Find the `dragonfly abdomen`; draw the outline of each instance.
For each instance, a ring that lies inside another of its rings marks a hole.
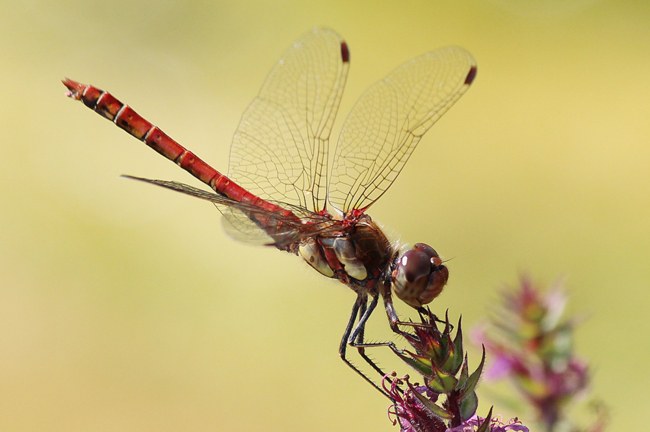
[[[69,90],[67,94],[71,98],[82,101],[86,106],[138,139],[185,170],[220,194],[238,202],[245,202],[269,211],[287,213],[284,209],[266,201],[249,192],[215,169],[166,134],[162,130],[145,119],[129,106],[123,103],[109,93],[91,85],[85,85],[66,78],[63,82]]]

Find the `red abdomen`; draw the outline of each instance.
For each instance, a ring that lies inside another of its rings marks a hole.
[[[238,202],[246,202],[268,211],[275,212],[288,213],[287,211],[250,193],[209,165],[193,153],[182,146],[166,134],[159,128],[142,117],[130,107],[122,103],[109,93],[90,85],[85,85],[66,78],[63,82],[69,90],[67,95],[74,99],[80,100],[88,107],[102,116],[110,120],[118,126],[179,166],[220,194]]]

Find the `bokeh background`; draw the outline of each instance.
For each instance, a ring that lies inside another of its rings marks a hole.
[[[650,5],[644,1],[599,0],[257,1],[80,1],[6,0],[0,3],[0,137],[3,161],[0,181],[0,431],[106,431],[395,430],[386,418],[387,401],[343,365],[336,350],[355,295],[343,286],[319,276],[294,256],[231,241],[221,230],[218,213],[210,204],[118,177],[121,173],[196,183],[188,175],[77,102],[66,99],[60,79],[67,76],[110,91],[216,167],[226,169],[230,140],[241,116],[281,52],[313,26],[324,25],[337,30],[350,45],[352,65],[341,111],[343,118],[364,89],[403,62],[426,51],[451,44],[463,46],[476,56],[479,73],[473,86],[427,135],[395,185],[370,212],[396,240],[429,243],[450,260],[451,280],[444,294],[433,305],[436,312],[462,315],[467,329],[492,309],[502,284],[514,284],[525,271],[543,286],[562,276],[571,295],[570,311],[589,317],[577,333],[576,350],[593,365],[593,392],[611,406],[612,430],[632,430],[648,421],[644,411],[650,402],[649,348],[650,148]],[[389,337],[382,312],[377,313],[368,335],[375,340]],[[375,355],[387,369],[409,372],[379,349]],[[479,413],[485,415],[493,402],[484,383]],[[496,412],[530,418],[497,405]],[[469,361],[476,367],[480,355],[474,348]]]

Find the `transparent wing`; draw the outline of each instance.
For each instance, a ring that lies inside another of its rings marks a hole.
[[[215,205],[223,215],[222,220],[222,225],[224,230],[228,236],[236,240],[247,243],[257,245],[275,245],[276,241],[264,230],[262,229],[244,213],[234,208],[223,208],[215,203]]]
[[[243,116],[231,146],[229,177],[252,193],[258,196],[292,204],[316,212],[325,208],[326,200],[326,180],[328,152],[328,141],[347,76],[349,55],[344,41],[333,30],[316,28],[297,41],[284,54],[272,70],[261,90]]]
[[[386,191],[397,177],[423,135],[468,89],[476,73],[476,66],[472,55],[460,47],[447,47],[415,58],[405,63],[366,91],[356,104],[345,122],[336,151],[329,186],[329,199],[333,206],[345,212],[354,209],[366,209]]]
[[[258,245],[271,245],[282,248],[303,238],[337,229],[337,225],[326,216],[310,212],[300,208],[281,203],[273,203],[291,212],[286,215],[271,211],[264,210],[253,204],[237,201],[219,194],[202,190],[182,183],[162,180],[156,180],[124,175],[123,177],[156,185],[211,202],[215,205],[224,216],[223,223],[226,233],[237,240]]]
[[[282,249],[286,246],[299,241],[303,238],[334,231],[340,228],[339,224],[326,216],[310,212],[299,212],[303,209],[294,209],[296,216],[301,215],[299,224],[295,218],[280,217],[276,214],[272,214],[266,217],[274,226],[271,233],[262,227],[255,216],[259,214],[259,209],[250,217],[251,213],[237,206],[225,207],[214,203],[223,215],[222,222],[225,232],[233,239],[251,244],[262,245],[272,245]]]

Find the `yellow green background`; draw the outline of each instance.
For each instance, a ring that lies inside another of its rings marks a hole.
[[[3,164],[0,179],[0,431],[395,431],[386,417],[387,401],[343,365],[336,350],[355,295],[342,285],[319,276],[297,258],[273,250],[236,243],[223,234],[216,209],[204,202],[120,178],[120,173],[196,183],[187,174],[65,95],[60,79],[69,77],[110,91],[216,167],[226,170],[230,140],[240,117],[281,52],[314,25],[330,26],[346,39],[351,51],[351,70],[341,109],[343,118],[364,89],[410,57],[453,43],[474,53],[479,71],[473,87],[424,139],[394,186],[370,211],[396,241],[429,243],[450,261],[450,284],[432,307],[439,313],[462,314],[467,330],[493,308],[500,284],[514,284],[525,271],[543,286],[562,276],[571,295],[570,311],[588,318],[577,333],[576,350],[593,365],[593,393],[611,406],[611,430],[645,429],[650,401],[648,363],[650,263],[650,5],[644,1],[597,0],[369,1],[82,1],[4,0],[0,5],[0,138]],[[389,337],[381,310],[368,330],[371,340]],[[387,369],[410,372],[379,349],[375,355]],[[479,413],[485,415],[492,403],[484,382]],[[530,416],[496,405],[495,412],[520,416],[530,424]],[[470,365],[477,366],[479,351],[470,349]]]

